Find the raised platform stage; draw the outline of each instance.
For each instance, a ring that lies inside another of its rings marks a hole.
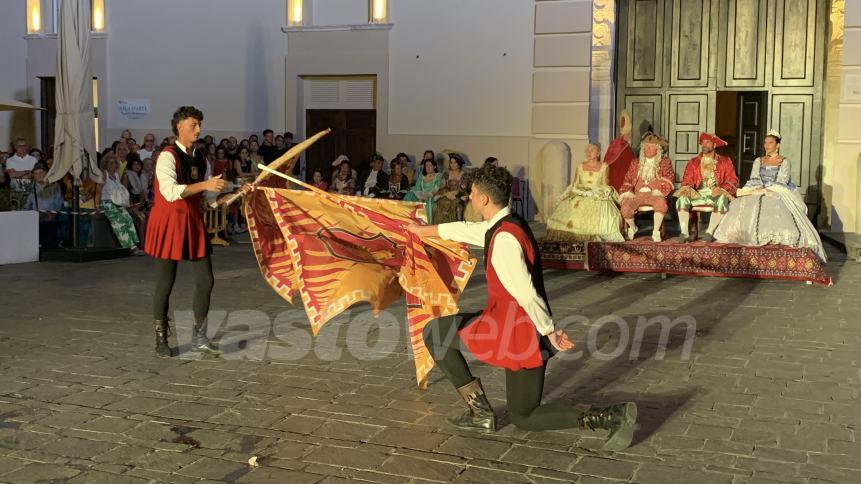
[[[660,273],[678,275],[730,277],[802,281],[830,286],[832,282],[825,270],[824,265],[810,249],[801,249],[779,246],[752,247],[727,244],[707,244],[700,241],[684,244],[678,243],[676,238],[657,243],[646,237],[620,243],[568,243],[540,241],[543,268],[585,270],[600,272]]]

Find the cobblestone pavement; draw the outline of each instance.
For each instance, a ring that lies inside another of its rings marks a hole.
[[[262,281],[247,243],[216,250],[212,325],[226,353],[223,359],[154,358],[150,310],[152,261],[144,257],[84,264],[43,263],[0,267],[2,318],[0,322],[0,482],[55,481],[104,483],[222,481],[296,483],[364,481],[383,482],[593,482],[634,481],[644,483],[861,482],[861,444],[856,428],[861,418],[860,266],[833,252],[828,268],[836,283],[831,289],[793,282],[603,274],[547,271],[547,287],[557,320],[578,316],[567,329],[582,351],[579,358],[551,362],[544,399],[600,403],[631,398],[640,405],[641,426],[630,449],[613,455],[597,451],[604,434],[581,430],[526,432],[508,425],[494,434],[482,435],[448,429],[443,419],[463,410],[454,391],[435,369],[428,391],[418,391],[403,329],[403,302],[373,322],[361,308],[330,322],[313,342],[301,311],[289,307]],[[190,273],[181,267],[173,299],[179,344],[189,341]],[[505,408],[502,372],[475,364],[500,415]],[[692,345],[687,345],[685,318],[663,334],[657,323],[638,333],[638,317],[691,318],[697,324]],[[480,309],[485,293],[483,274],[475,275],[462,307]],[[614,322],[600,318],[613,313],[625,319]],[[258,466],[246,463],[256,455]]]

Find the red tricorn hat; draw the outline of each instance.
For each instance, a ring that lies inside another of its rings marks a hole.
[[[712,134],[703,132],[698,139],[700,144],[705,140],[711,141],[714,144],[715,148],[723,147],[728,145],[728,143],[720,138]]]

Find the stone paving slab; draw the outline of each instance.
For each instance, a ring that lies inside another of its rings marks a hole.
[[[418,391],[404,326],[405,308],[401,301],[375,320],[362,305],[333,320],[313,340],[302,310],[281,300],[260,278],[249,244],[216,249],[211,335],[227,350],[222,359],[154,358],[150,314],[153,262],[146,257],[83,264],[46,263],[0,266],[4,310],[0,320],[0,482],[247,482],[334,483],[338,482],[671,483],[861,482],[861,444],[856,431],[861,418],[861,327],[861,266],[832,251],[827,269],[836,283],[831,289],[790,282],[551,271],[544,274],[554,313],[578,346],[577,356],[550,362],[544,400],[605,403],[630,398],[640,406],[640,427],[631,448],[615,454],[599,451],[604,433],[579,430],[528,432],[508,424],[493,434],[473,434],[448,427],[444,419],[463,410],[453,388],[435,370],[428,391]],[[188,269],[181,266],[172,301],[177,329],[173,344],[188,345],[192,287]],[[505,422],[504,374],[479,364],[472,365]],[[465,309],[480,309],[484,300],[483,270],[479,267],[460,305]]]

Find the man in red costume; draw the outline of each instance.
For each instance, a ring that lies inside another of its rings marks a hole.
[[[632,133],[631,119],[627,111],[623,111],[620,120],[620,135],[611,142],[605,155],[604,160],[609,166],[609,185],[613,187],[616,191],[620,190],[627,172],[631,163],[637,158],[630,145]]]
[[[639,159],[630,165],[621,188],[621,196],[620,211],[628,226],[627,236],[629,240],[633,239],[637,231],[634,218],[638,209],[644,206],[652,207],[654,220],[652,238],[655,242],[661,242],[660,227],[668,210],[667,197],[672,191],[674,187],[675,174],[670,159],[664,156],[668,147],[668,141],[652,133],[646,133],[641,142],[641,149]]]
[[[733,162],[727,157],[715,153],[715,149],[728,145],[725,141],[710,133],[701,133],[699,140],[701,147],[701,153],[689,160],[686,166],[680,189],[674,194],[677,198],[677,209],[681,231],[680,242],[684,243],[690,240],[689,229],[690,211],[692,207],[711,207],[712,211],[707,230],[702,240],[712,243],[714,230],[729,208],[729,204],[736,194],[738,181]]]
[[[202,153],[193,150],[192,146],[200,134],[203,112],[191,106],[182,106],[174,114],[170,124],[177,141],[162,150],[156,162],[154,186],[155,198],[147,227],[145,251],[156,259],[157,279],[154,295],[154,322],[156,337],[156,353],[160,356],[171,356],[172,352],[167,341],[169,330],[168,313],[169,297],[175,280],[178,261],[183,260],[189,261],[194,274],[195,288],[193,303],[194,316],[192,349],[213,355],[218,354],[217,348],[211,344],[207,336],[207,317],[214,280],[212,271],[210,242],[204,222],[201,206],[204,191],[219,192],[225,188],[225,181],[219,176],[211,177]]]
[[[637,408],[633,401],[602,407],[561,403],[541,404],[547,360],[556,352],[570,350],[574,346],[562,330],[555,328],[543,282],[541,260],[538,245],[527,222],[508,208],[513,178],[506,168],[486,164],[475,173],[469,202],[484,222],[457,222],[431,226],[412,225],[408,229],[423,237],[438,237],[484,247],[488,303],[481,313],[463,313],[434,320],[424,328],[425,345],[437,364],[465,401],[469,410],[461,416],[448,421],[455,427],[491,431],[496,430],[496,418],[480,381],[472,375],[461,351],[462,346],[482,362],[505,370],[507,403],[511,420],[516,426],[528,430],[548,430],[570,428],[606,429],[610,432],[604,449],[617,451],[629,447],[635,427]]]

